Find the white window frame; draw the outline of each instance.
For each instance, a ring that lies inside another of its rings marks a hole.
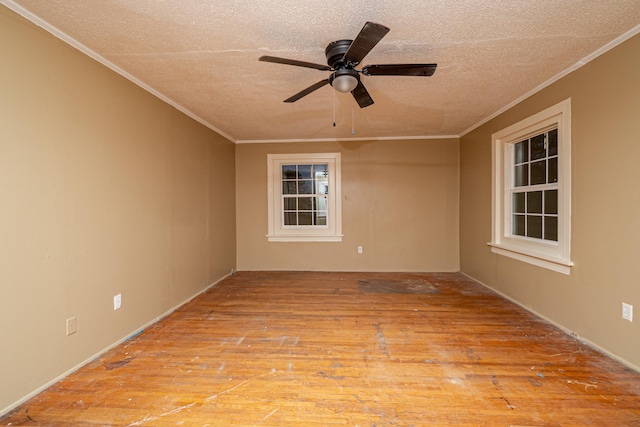
[[[267,237],[269,242],[342,242],[341,175],[341,153],[296,153],[294,154],[267,154],[268,172],[268,232]],[[327,225],[295,226],[285,226],[282,191],[282,164],[313,164],[326,163],[328,168],[327,221]]]
[[[532,116],[508,127],[492,135],[492,241],[488,243],[491,247],[492,252],[565,274],[569,275],[573,264],[570,258],[571,252],[571,99],[567,99]],[[514,168],[513,151],[514,144],[544,131],[556,126],[558,130],[558,241],[554,242],[545,240],[512,235],[512,209],[511,188]]]

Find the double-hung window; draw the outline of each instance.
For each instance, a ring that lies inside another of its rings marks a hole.
[[[571,266],[570,253],[571,228],[570,223],[570,168],[571,142],[570,100],[567,100],[492,135],[493,161],[493,216],[491,248],[494,252],[569,275]]]
[[[269,241],[341,241],[340,170],[340,153],[306,153],[302,154],[268,154],[268,216],[269,228],[267,237]]]
[[[513,172],[508,190],[510,194],[511,204],[509,209],[511,223],[510,228],[513,235],[554,242],[558,242],[558,165],[557,142],[558,129],[554,124],[553,128],[532,136],[509,146],[507,155],[513,158],[513,162],[509,167]]]

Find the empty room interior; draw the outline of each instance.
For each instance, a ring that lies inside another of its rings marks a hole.
[[[640,232],[640,4],[637,0],[533,2],[493,1],[325,2],[0,0],[0,425],[133,425],[572,426],[640,426],[640,317]]]

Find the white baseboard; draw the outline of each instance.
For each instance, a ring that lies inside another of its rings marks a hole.
[[[163,319],[184,305],[207,291],[211,288],[217,285],[221,281],[234,274],[235,270],[231,271],[194,295],[173,307],[161,315],[148,322],[123,338],[105,348],[63,373],[36,389],[17,401],[0,410],[0,417],[4,416],[22,404],[66,377],[98,358],[105,353],[130,339],[139,334],[152,325]]]
[[[640,367],[600,346],[586,338],[579,336],[576,332],[571,330],[540,313],[524,305],[520,302],[494,288],[471,276],[461,271],[460,273],[472,280],[487,288],[513,303],[524,309],[561,330],[571,336],[576,338],[583,343],[588,346],[633,370],[640,373]]]

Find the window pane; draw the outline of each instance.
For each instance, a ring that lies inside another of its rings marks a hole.
[[[283,165],[282,168],[282,178],[285,179],[296,179],[297,176],[296,171],[296,165]]]
[[[328,165],[326,164],[317,164],[313,166],[313,171],[315,179],[326,178],[328,177]]]
[[[282,194],[297,194],[296,185],[296,181],[285,181],[281,184],[283,184],[282,189]]]
[[[550,190],[544,192],[544,214],[558,214],[558,190]]]
[[[293,197],[288,197],[284,198],[284,210],[289,210],[287,211],[296,210],[296,203],[297,199]]]
[[[542,216],[527,216],[527,237],[537,238],[542,239]]]
[[[297,221],[296,219],[297,215],[296,212],[285,212],[284,215],[284,225],[297,225]]]
[[[315,225],[327,225],[327,215],[326,211],[315,212]]]
[[[515,144],[515,150],[514,148],[515,157],[514,159],[516,164],[519,164],[528,161],[528,146],[529,140],[525,140]]]
[[[302,180],[298,181],[298,194],[313,194],[313,181],[311,180]]]
[[[553,216],[544,216],[544,240],[558,241],[558,224],[557,217]]]
[[[513,194],[513,205],[512,210],[513,208],[513,213],[525,213],[525,193],[517,193]]]
[[[554,158],[550,158],[548,161],[548,183],[556,183],[558,180],[558,176],[557,172],[558,166],[558,158],[556,157]]]
[[[312,225],[312,213],[310,212],[300,212],[298,215],[298,221],[299,221],[298,225]]]
[[[546,160],[535,162],[530,164],[531,170],[531,176],[530,185],[545,184],[546,182]]]
[[[555,129],[548,132],[548,156],[554,156],[558,154],[557,145],[558,130],[556,129]]]
[[[314,194],[328,194],[328,181],[324,179],[322,180],[317,180],[316,183],[316,193]]]
[[[527,218],[523,215],[513,215],[513,228],[512,233],[515,235],[525,236],[525,218]]]
[[[545,140],[545,134],[541,134],[531,138],[531,159],[533,160],[540,159],[546,157]]]
[[[312,177],[311,171],[312,169],[312,165],[298,165],[298,178],[303,179],[311,179]]]
[[[527,213],[542,213],[542,191],[538,191],[534,192],[527,192]]]
[[[326,211],[327,209],[327,197],[325,196],[320,196],[322,197],[318,197],[315,199],[315,203],[314,210]]]
[[[312,198],[308,197],[302,197],[298,199],[298,210],[303,211],[308,211],[312,210]]]
[[[525,165],[516,166],[515,169],[515,180],[514,185],[517,187],[524,186],[528,185],[528,164],[523,164]]]

